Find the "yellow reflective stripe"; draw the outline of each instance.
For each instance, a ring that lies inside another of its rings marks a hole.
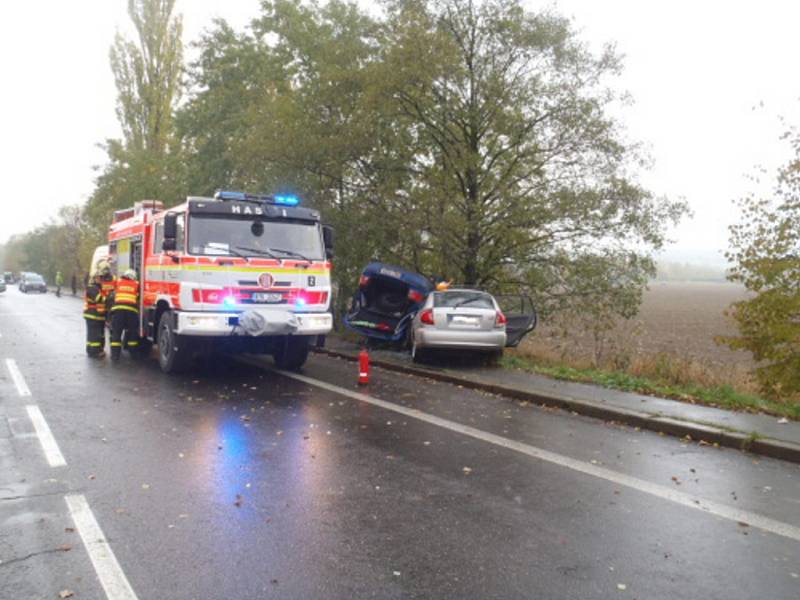
[[[87,342],[87,346],[94,347],[98,347],[102,346],[102,343],[100,342]]]
[[[98,320],[102,321],[106,319],[105,318],[101,316],[89,314],[85,314],[83,315],[85,319]]]
[[[135,301],[137,297],[137,294],[124,293],[120,293],[118,292],[115,296],[116,301],[124,300],[127,301]]]
[[[131,342],[126,342],[128,346],[138,346],[139,344],[139,342],[137,341],[129,341]]]
[[[155,265],[146,267],[147,270],[160,271],[180,270],[193,271],[215,271],[238,272],[256,272],[260,273],[264,272],[280,274],[291,274],[330,275],[330,269],[317,269],[287,268],[268,266],[264,266],[250,267],[240,266],[196,265],[166,266]]]
[[[139,312],[137,307],[126,305],[116,305],[111,308],[112,312],[116,310],[127,310],[138,313]]]
[[[122,345],[122,343],[120,342],[111,342],[111,347],[121,347]]]

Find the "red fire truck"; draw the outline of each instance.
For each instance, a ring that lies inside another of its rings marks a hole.
[[[277,367],[295,370],[305,363],[311,339],[332,329],[330,260],[333,254],[333,230],[321,224],[319,211],[299,206],[299,198],[293,195],[261,195],[222,191],[212,197],[190,197],[181,205],[164,211],[162,202],[147,200],[115,213],[109,232],[109,256],[115,275],[134,268],[140,280],[140,330],[144,351],[157,344],[160,367],[167,373],[185,370],[193,358],[218,352],[233,353],[241,352],[273,354]]]

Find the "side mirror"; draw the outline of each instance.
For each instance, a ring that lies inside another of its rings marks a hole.
[[[334,255],[334,228],[328,225],[323,225],[322,229],[323,233],[323,238],[325,249],[326,254],[326,258],[331,259]]]
[[[177,248],[177,241],[175,237],[171,238],[165,238],[162,242],[162,250],[167,251],[175,251]]]
[[[169,239],[175,240],[177,237],[177,219],[178,215],[175,213],[167,213],[164,218],[164,239],[165,241]]]

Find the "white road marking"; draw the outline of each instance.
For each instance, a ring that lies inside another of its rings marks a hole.
[[[67,464],[49,427],[39,407],[35,405],[27,405],[26,409],[35,429],[46,458],[51,467],[59,467],[66,466]]]
[[[746,523],[752,526],[777,535],[800,541],[800,528],[762,515],[708,500],[661,485],[650,482],[539,448],[436,416],[422,411],[379,399],[296,373],[275,369],[282,375],[329,391],[452,431],[541,460],[642,492],[690,508],[704,512],[739,523]]]
[[[137,596],[133,590],[102,531],[84,495],[65,495],[65,500],[77,529],[108,599],[113,600],[137,600]]]
[[[25,380],[14,359],[6,358],[6,364],[7,368],[17,388],[19,395],[23,397],[31,396],[31,392],[26,383]]]

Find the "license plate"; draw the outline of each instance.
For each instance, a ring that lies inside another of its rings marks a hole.
[[[252,296],[253,302],[272,303],[281,302],[283,299],[283,295],[280,293],[275,293],[255,292]]]
[[[471,327],[475,327],[479,326],[480,322],[479,317],[458,315],[451,315],[451,324],[460,326]]]

